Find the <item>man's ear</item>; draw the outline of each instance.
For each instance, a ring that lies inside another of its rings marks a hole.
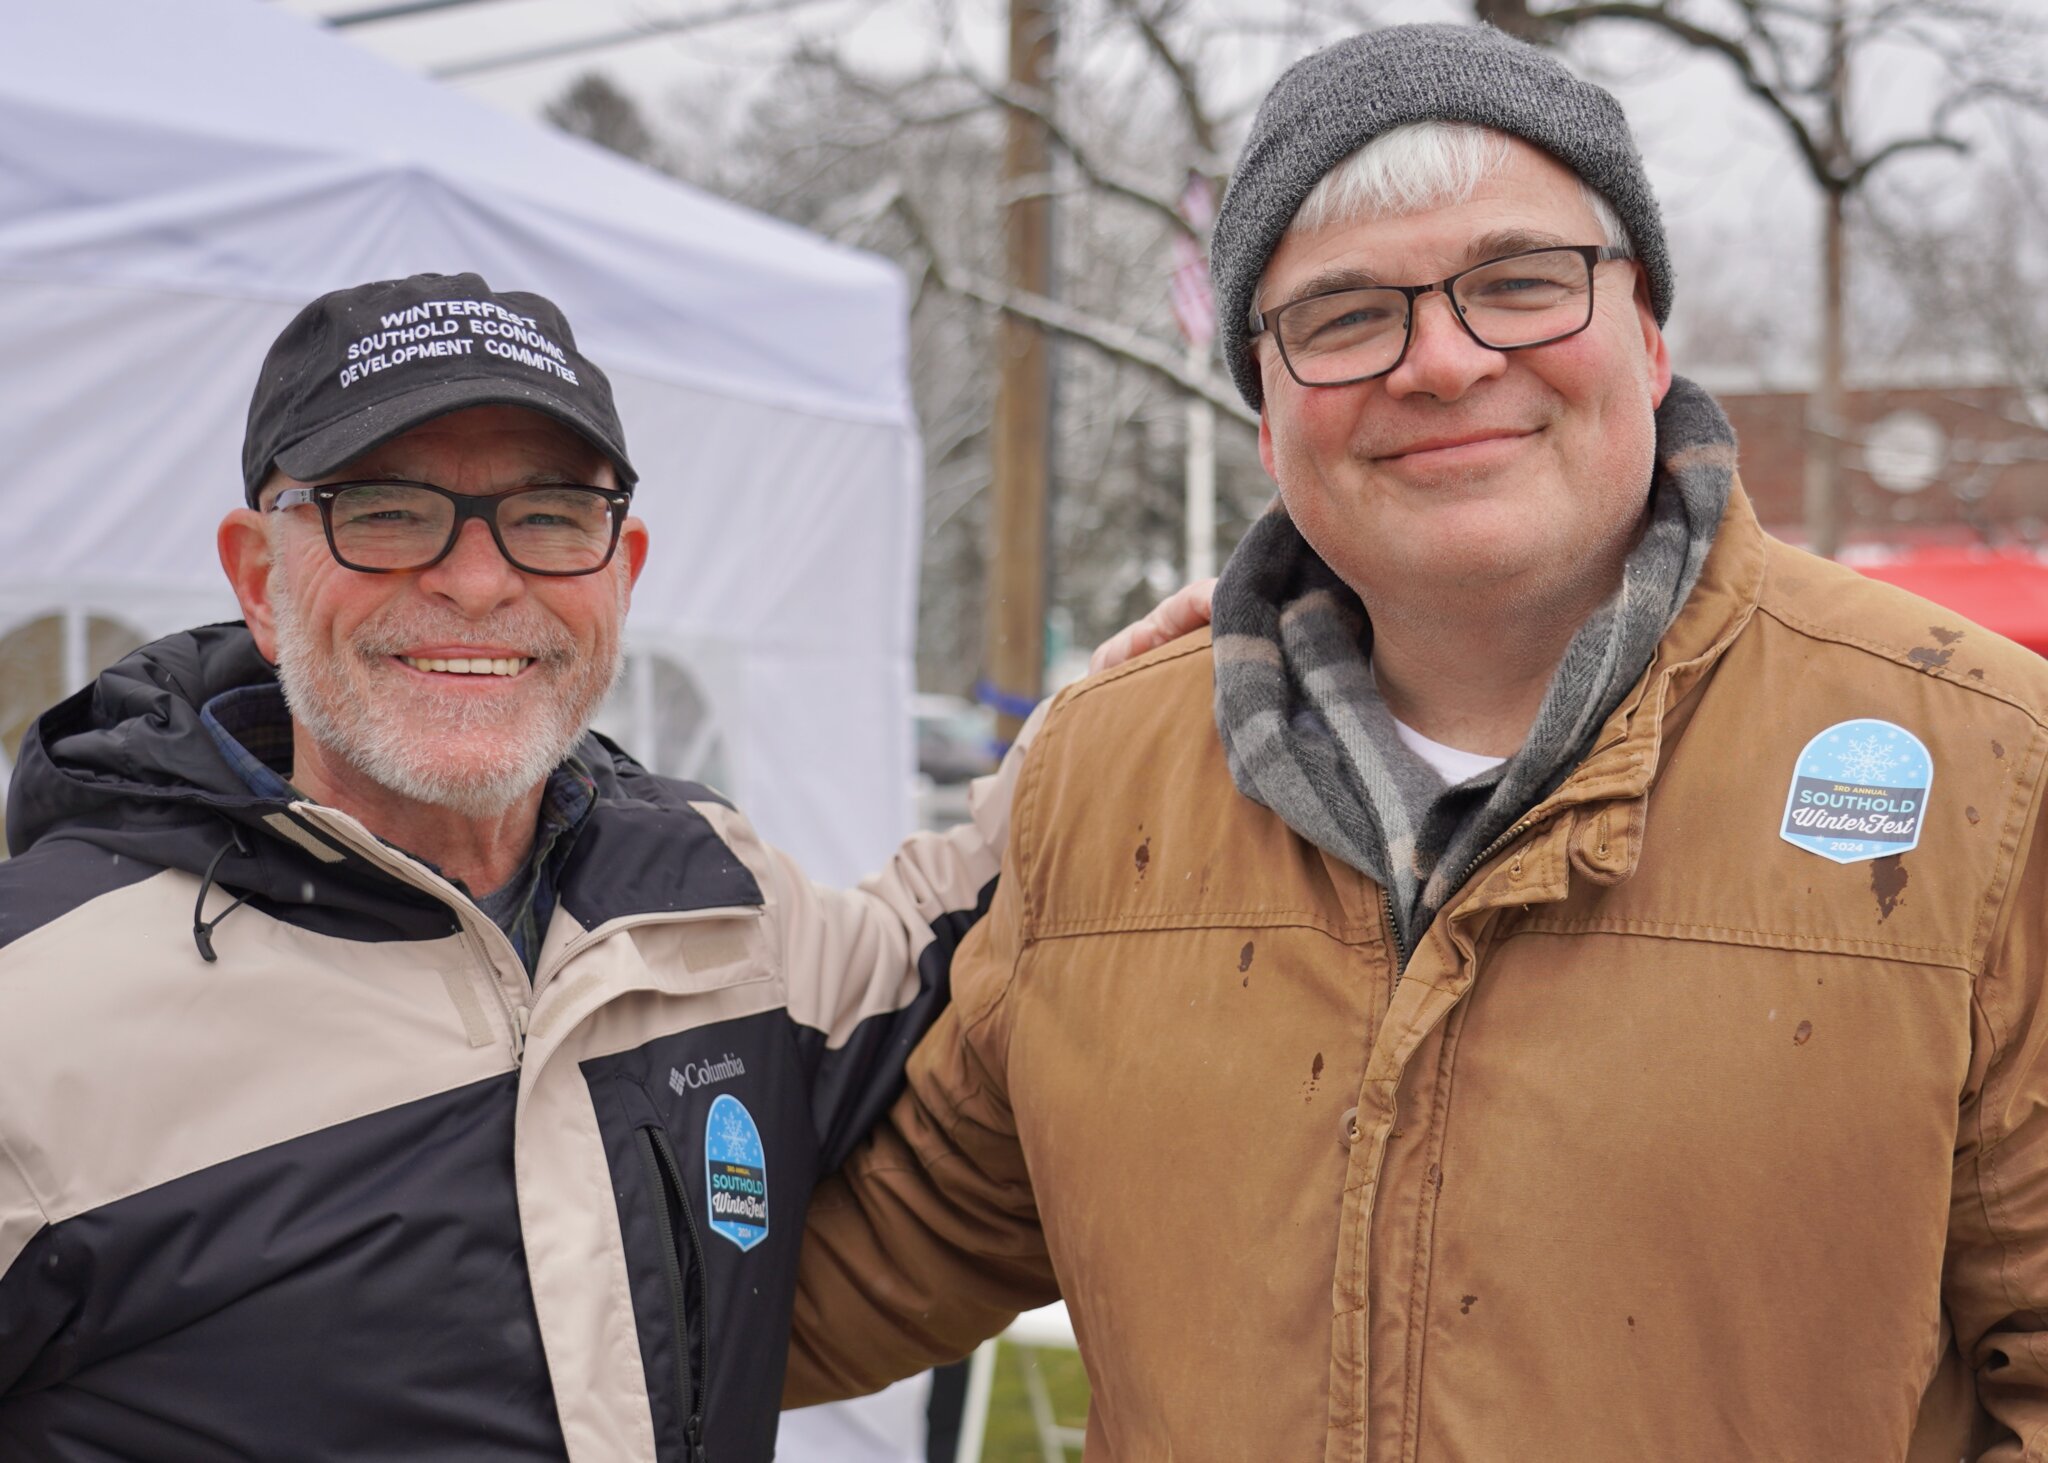
[[[649,533],[644,523],[636,517],[628,516],[623,523],[618,549],[625,557],[629,585],[637,583],[644,566],[649,546]]]
[[[1268,336],[1262,336],[1247,347],[1254,365],[1260,373],[1262,388],[1257,437],[1260,460],[1270,479],[1278,483],[1268,409],[1279,377],[1284,374],[1284,366],[1278,365],[1278,347],[1264,348]]]
[[[271,551],[266,522],[260,512],[240,507],[224,516],[217,533],[217,549],[220,561],[260,653],[273,664],[277,658],[274,608],[271,596]]]
[[[1653,410],[1660,407],[1668,393],[1673,375],[1667,345],[1650,300],[1647,272],[1638,267],[1634,302],[1644,336],[1649,372]]]

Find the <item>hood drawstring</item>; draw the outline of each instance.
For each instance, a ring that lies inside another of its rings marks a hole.
[[[214,963],[218,958],[211,939],[213,931],[230,914],[247,902],[250,896],[246,893],[236,899],[211,921],[204,920],[204,902],[215,880],[220,864],[232,852],[244,858],[250,857],[250,850],[239,827],[229,824],[232,842],[222,846],[213,857],[204,873],[194,911],[193,937],[199,953],[205,962]]]

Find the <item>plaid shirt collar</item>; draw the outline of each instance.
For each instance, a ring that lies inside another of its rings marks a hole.
[[[260,684],[236,688],[216,695],[201,706],[200,719],[223,757],[255,796],[278,801],[301,800],[301,794],[286,780],[293,761],[293,727],[280,685]]]
[[[540,803],[533,846],[524,865],[505,886],[480,898],[470,894],[477,904],[506,934],[531,975],[534,971],[539,949],[554,909],[559,871],[596,802],[596,785],[587,766],[573,754],[549,775]],[[287,780],[292,761],[293,725],[281,686],[271,683],[237,688],[212,697],[201,708],[200,719],[223,757],[257,797],[279,801],[308,800]]]
[[[538,953],[557,900],[557,883],[563,863],[596,802],[595,783],[584,764],[573,755],[556,768],[545,785],[538,815],[534,845],[525,865],[505,886],[475,901],[504,930],[531,976],[535,972]]]

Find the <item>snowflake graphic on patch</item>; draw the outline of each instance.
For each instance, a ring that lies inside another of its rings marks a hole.
[[[1839,755],[1839,768],[1842,775],[1853,781],[1864,783],[1883,784],[1891,773],[1906,760],[1877,735],[1850,739],[1847,750]]]
[[[757,1132],[742,1110],[732,1107],[721,1111],[717,1117],[717,1137],[720,1145],[738,1161],[759,1164],[763,1157]]]

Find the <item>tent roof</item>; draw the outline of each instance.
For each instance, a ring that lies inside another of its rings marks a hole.
[[[2048,656],[2048,565],[2029,555],[1980,550],[1931,548],[1916,550],[1893,560],[1855,565],[1865,575],[1915,593],[2035,652]]]
[[[10,13],[0,75],[0,274],[219,293],[298,304],[329,287],[428,268],[479,267],[498,287],[539,289],[565,307],[586,350],[609,365],[713,392],[858,419],[908,423],[901,278],[889,264],[736,207],[550,128],[501,113],[380,60],[299,16],[251,0],[66,0]]]
[[[234,613],[213,552],[216,524],[241,499],[238,443],[266,346],[303,303],[329,288],[424,271],[477,271],[496,287],[544,293],[563,309],[584,352],[610,375],[641,484],[635,502],[654,544],[630,617],[632,742],[684,771],[713,736],[757,828],[824,878],[849,882],[888,853],[908,819],[908,719],[920,496],[903,281],[887,262],[830,244],[406,72],[263,0],[51,0],[9,7],[0,27],[0,446],[11,466],[0,491],[0,631],[60,611],[80,630],[97,614],[147,632]]]

